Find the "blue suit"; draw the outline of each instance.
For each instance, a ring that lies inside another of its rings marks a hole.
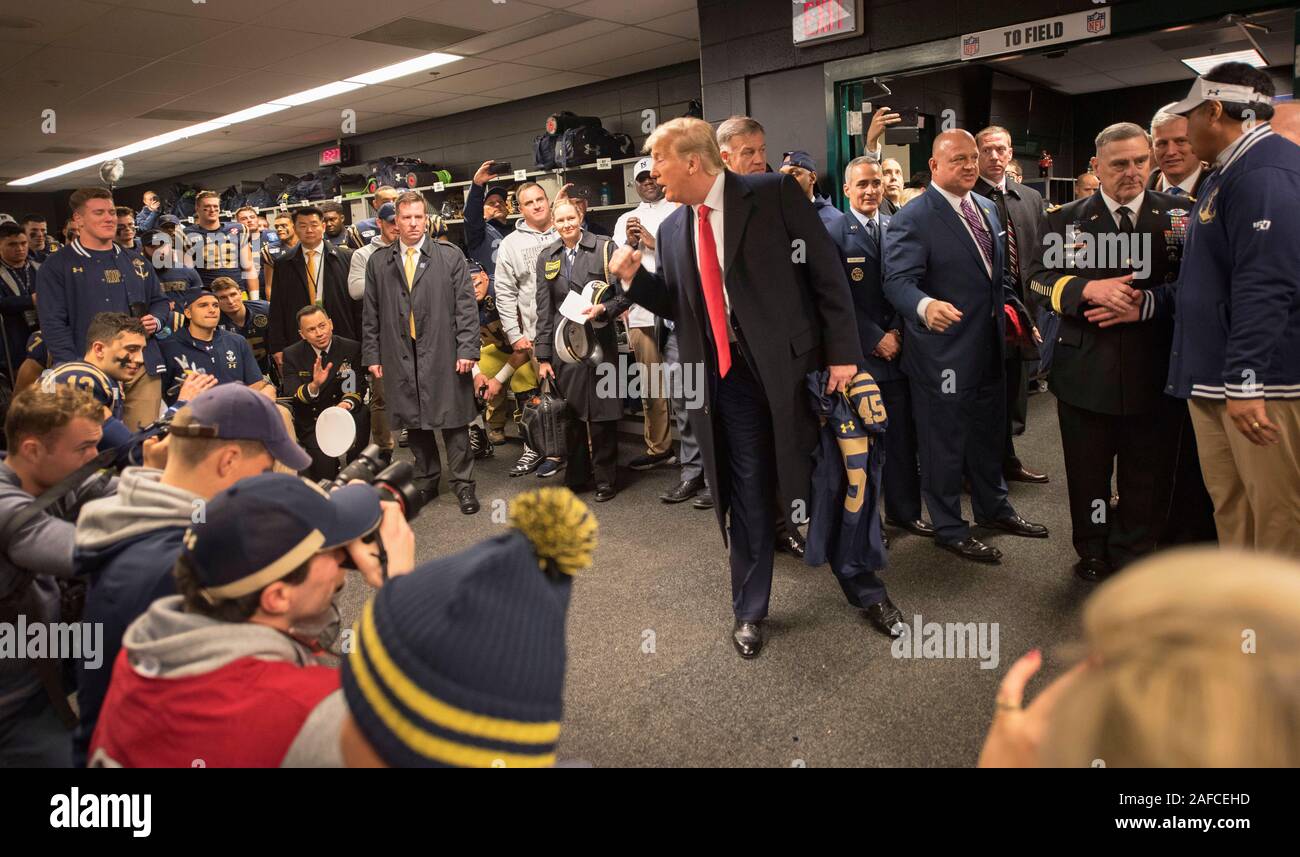
[[[886,516],[892,521],[909,522],[921,518],[920,484],[917,469],[917,439],[908,380],[900,366],[901,358],[888,360],[872,355],[873,351],[888,331],[902,331],[900,315],[886,299],[883,289],[883,256],[881,242],[888,229],[892,218],[881,210],[878,214],[880,238],[872,238],[853,212],[846,214],[827,227],[839,251],[850,284],[864,361],[861,367],[878,383],[889,419],[884,440],[884,492]]]
[[[1005,425],[1004,353],[1005,303],[1024,311],[1003,262],[1003,231],[994,202],[976,194],[969,195],[991,237],[991,263],[987,267],[982,251],[946,197],[932,184],[923,195],[894,215],[885,237],[885,296],[903,319],[905,343],[901,367],[909,379],[918,428],[922,493],[940,541],[954,544],[969,537],[969,529],[960,512],[963,471],[971,478],[973,515],[978,523],[1014,516],[1002,471]],[[925,296],[950,303],[962,313],[962,319],[940,334],[926,327],[916,309]]]

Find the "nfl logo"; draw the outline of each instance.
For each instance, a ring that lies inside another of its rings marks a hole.
[[[1103,11],[1098,11],[1088,16],[1086,21],[1087,31],[1091,33],[1098,33],[1105,29],[1106,23],[1106,13]]]
[[[973,36],[964,39],[962,45],[962,54],[967,57],[977,55],[979,51],[979,36]]]

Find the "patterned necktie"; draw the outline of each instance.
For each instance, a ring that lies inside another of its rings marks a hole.
[[[991,194],[998,206],[1001,219],[1005,225],[1007,236],[1007,264],[1017,283],[1021,282],[1015,226],[1008,209],[1006,202],[1006,194],[1001,188],[993,188]]]
[[[1180,197],[1185,196],[1187,192],[1179,186],[1175,185],[1168,188],[1166,192],[1171,195]]]
[[[976,211],[968,196],[962,199],[960,206],[963,217],[969,226],[971,230],[987,264],[992,268],[992,239],[981,218]]]
[[[305,250],[306,261],[307,284],[309,295],[309,304],[317,304],[317,282],[315,270],[315,259],[316,251],[312,250]]]
[[[418,249],[414,247],[406,247],[405,272],[406,282],[408,289],[408,294],[412,292],[415,277]],[[409,326],[410,336],[413,340],[417,338],[414,317],[413,294],[410,301]]]
[[[709,219],[710,208],[702,204],[699,211],[698,238],[700,278],[717,356],[720,377],[725,377],[731,366],[730,346],[727,332],[726,313],[721,268],[718,262],[716,243]]]

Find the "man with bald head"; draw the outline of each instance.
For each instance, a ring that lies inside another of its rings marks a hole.
[[[1273,131],[1300,146],[1300,104],[1291,101],[1274,105],[1274,114],[1270,123]]]
[[[969,476],[975,524],[1027,537],[1046,538],[1048,528],[1022,519],[1009,503],[1002,468],[1005,422],[1004,341],[1009,323],[1023,336],[1034,330],[1004,262],[1003,228],[993,201],[972,192],[979,177],[979,154],[974,136],[963,130],[951,130],[936,136],[929,164],[933,182],[915,202],[899,210],[885,235],[885,295],[904,321],[902,369],[909,379],[919,439],[922,496],[931,517],[939,546],[971,561],[999,563],[1001,552],[973,537],[961,511],[962,474]]]

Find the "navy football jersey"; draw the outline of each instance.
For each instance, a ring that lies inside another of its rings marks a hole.
[[[242,336],[248,343],[263,373],[270,374],[270,358],[266,344],[266,335],[269,324],[269,302],[261,300],[243,300],[246,311],[243,324],[238,324],[231,318],[223,313],[219,325],[220,329]]]
[[[66,384],[91,393],[95,399],[108,408],[112,417],[121,419],[124,406],[124,392],[119,381],[111,378],[100,369],[88,363],[79,361],[62,364],[47,371],[41,377],[41,388],[45,393],[53,392],[60,385]]]
[[[241,249],[243,245],[243,226],[237,223],[223,223],[214,229],[205,229],[197,224],[186,224],[184,228],[185,234],[185,251],[187,259],[193,261],[204,287],[211,288],[212,282],[219,277],[228,277],[242,284],[243,270],[241,263]]]
[[[30,359],[47,368],[52,367],[52,361],[40,330],[36,330],[29,337],[26,344],[26,359]]]

